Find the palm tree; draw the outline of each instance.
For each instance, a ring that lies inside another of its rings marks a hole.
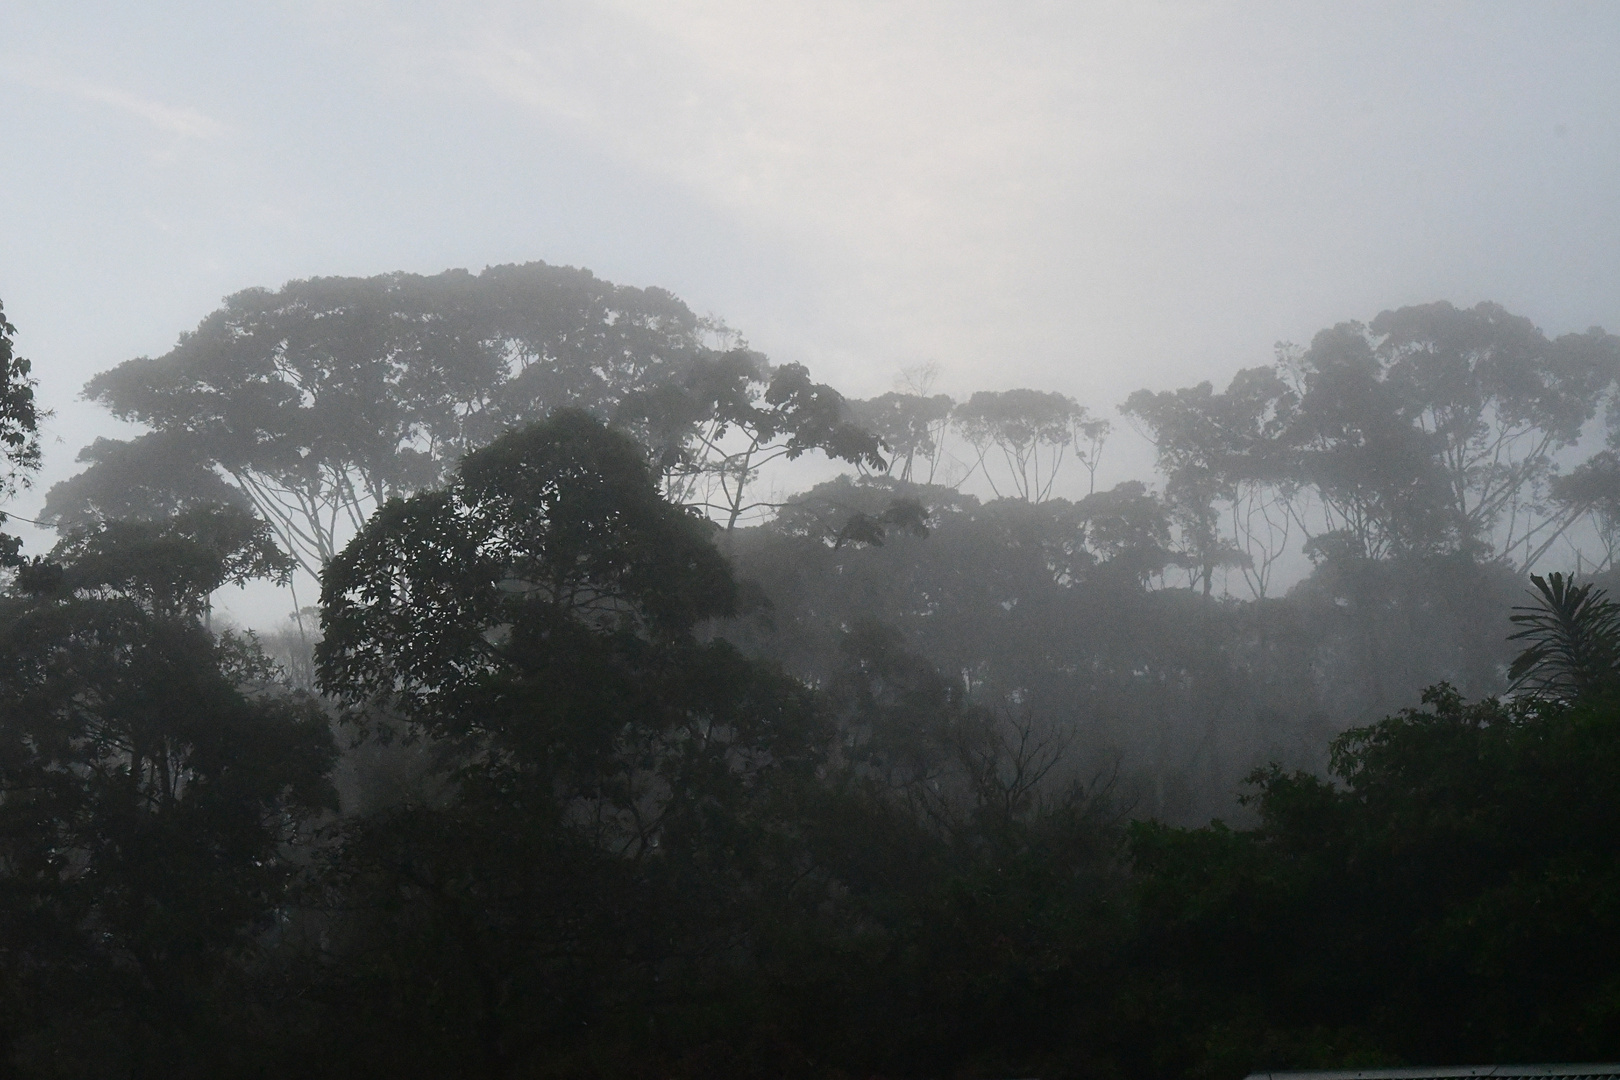
[[[1508,669],[1512,693],[1566,702],[1620,688],[1620,607],[1590,582],[1576,587],[1573,577],[1554,572],[1544,577],[1532,575],[1534,606],[1515,606],[1511,621],[1522,628],[1508,638],[1529,643]]]

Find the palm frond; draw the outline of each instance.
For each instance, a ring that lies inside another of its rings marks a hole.
[[[1576,587],[1573,577],[1555,572],[1543,577],[1532,575],[1534,606],[1516,606],[1510,620],[1521,628],[1507,639],[1527,642],[1527,647],[1513,662],[1508,671],[1512,692],[1562,700],[1572,700],[1620,687],[1620,607],[1590,582]]]

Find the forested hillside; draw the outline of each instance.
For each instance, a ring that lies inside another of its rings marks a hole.
[[[44,503],[60,542],[44,555],[6,544],[0,655],[0,1076],[965,1077],[1238,1077],[1253,1068],[1618,1056],[1620,613],[1603,595],[1620,539],[1620,340],[1600,330],[1552,337],[1498,306],[1437,303],[1338,325],[1226,380],[1087,404],[1056,389],[979,390],[953,401],[917,369],[903,390],[854,401],[799,364],[776,364],[672,295],[540,263],[437,275],[315,279],[237,293],[164,356],[132,359],[91,379],[85,394],[144,434],[94,440]],[[0,318],[0,442],[9,496],[40,462],[34,383]],[[211,596],[248,581],[285,583],[299,627],[274,639],[214,624]],[[1096,479],[1119,424],[1152,440],[1159,472],[1105,487]],[[775,465],[819,458],[836,478],[781,497]]]

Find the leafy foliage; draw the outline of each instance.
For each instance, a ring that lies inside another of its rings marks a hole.
[[[273,527],[284,550],[314,574],[370,512],[388,499],[438,484],[463,452],[487,444],[505,427],[538,418],[558,406],[582,407],[609,416],[625,396],[644,388],[703,351],[704,324],[667,292],[616,287],[580,270],[535,264],[491,268],[476,276],[454,270],[429,278],[406,274],[296,281],[275,292],[255,288],[234,295],[162,357],[133,359],[92,379],[84,392],[119,418],[147,425],[152,434],[124,445],[105,440],[85,450],[89,470],[52,491],[51,513],[65,521],[219,498],[223,480]]]
[[[946,431],[953,413],[954,403],[949,396],[891,392],[869,400],[851,403],[853,414],[862,427],[876,435],[891,454],[882,467],[884,475],[894,476],[903,481],[933,484],[940,465]]]
[[[1496,306],[1407,308],[1335,327],[1228,382],[1132,395],[1124,413],[1155,441],[1166,486],[1094,483],[1109,425],[1063,394],[978,392],[958,406],[913,370],[905,392],[852,403],[797,364],[774,365],[666,295],[539,264],[428,278],[322,279],[236,295],[169,353],[99,375],[91,394],[150,432],[86,448],[87,469],[49,497],[62,539],[50,556],[8,563],[0,620],[0,1074],[28,1076],[1234,1076],[1253,1069],[1620,1054],[1615,688],[1620,617],[1598,586],[1553,573],[1506,623],[1523,572],[1582,514],[1608,528],[1613,448],[1559,471],[1615,380],[1616,340],[1599,331],[1553,339]],[[288,577],[294,557],[322,572],[321,643],[283,642],[284,671],[249,636],[210,632],[209,596],[223,584]],[[759,496],[760,466],[816,453],[855,469],[777,506]],[[1298,536],[1313,568],[1284,594],[1272,575]],[[1062,497],[1055,478],[1071,457],[1091,474],[1084,496]],[[961,491],[963,444],[999,499]],[[1255,602],[1216,594],[1242,572]]]
[[[1155,1009],[1203,1019],[1176,1033],[1160,1025],[1152,1048],[1160,1070],[1238,1075],[1249,1068],[1350,1066],[1410,1061],[1591,1059],[1611,1056],[1619,1036],[1611,974],[1620,936],[1612,905],[1620,880],[1608,836],[1620,807],[1606,779],[1620,745],[1613,703],[1594,700],[1575,709],[1526,709],[1487,701],[1469,705],[1447,687],[1429,692],[1424,707],[1341,736],[1332,755],[1339,788],[1311,775],[1266,771],[1255,776],[1260,824],[1250,831],[1137,826],[1131,845],[1141,872],[1146,969]]]
[[[439,753],[443,795],[408,803],[359,829],[338,870],[356,896],[405,896],[399,917],[351,928],[390,964],[424,956],[459,973],[438,1005],[399,986],[400,1009],[451,1009],[482,1036],[465,1049],[496,1074],[561,1034],[541,1006],[558,995],[577,996],[581,1005],[644,983],[655,971],[701,962],[737,931],[735,909],[769,848],[775,788],[803,776],[816,744],[817,714],[805,689],[718,641],[697,638],[698,624],[736,611],[738,592],[706,521],[664,500],[637,444],[581,412],[561,410],[545,422],[512,432],[463,460],[451,489],[388,503],[330,566],[325,581],[319,677],[329,692],[354,706],[396,710]],[[366,960],[359,969],[367,979],[388,977]]]
[[[675,501],[700,508],[723,520],[729,533],[747,513],[768,508],[768,503],[749,500],[748,491],[762,468],[778,460],[795,460],[813,450],[862,467],[885,468],[880,437],[853,422],[843,397],[828,385],[813,382],[807,369],[796,363],[774,368],[759,354],[738,348],[720,356],[697,360],[683,377],[629,397],[619,410],[618,420],[641,438],[662,471],[664,491]]]
[[[6,319],[4,308],[0,304],[0,499],[13,498],[19,489],[30,485],[32,473],[38,469],[40,462],[38,423],[41,417],[34,398],[35,381],[31,377],[31,363],[14,352],[15,327]],[[0,532],[0,562],[15,562],[21,549],[20,540]],[[0,513],[0,523],[6,519]]]
[[[314,700],[279,693],[265,683],[272,669],[250,638],[214,638],[193,618],[200,590],[219,573],[250,573],[247,564],[223,571],[218,538],[188,536],[176,525],[160,531],[110,528],[63,545],[55,575],[35,563],[33,579],[53,586],[6,598],[0,625],[0,897],[3,1014],[0,1036],[9,1066],[29,1073],[209,1075],[231,1058],[217,1026],[235,979],[274,926],[296,869],[287,847],[332,799],[326,776],[335,755],[325,716]],[[63,1039],[76,1029],[95,1031],[94,1039]]]
[[[50,487],[41,517],[61,530],[81,529],[116,520],[159,521],[200,506],[227,505],[250,508],[254,505],[242,490],[223,480],[185,432],[157,431],[126,441],[100,437],[79,452],[77,459],[91,467]]]
[[[1011,488],[1009,493],[1032,503],[1049,499],[1066,451],[1073,450],[1094,473],[1094,463],[1108,432],[1107,422],[1092,418],[1084,407],[1065,395],[1024,389],[999,392],[979,391],[953,411],[952,421],[978,453],[978,466],[999,498],[1000,492],[986,459],[992,447],[1002,454]]]
[[[1123,412],[1146,429],[1156,446],[1160,468],[1167,474],[1166,498],[1183,539],[1182,561],[1194,572],[1206,596],[1212,593],[1214,571],[1225,566],[1239,567],[1257,598],[1266,597],[1274,564],[1282,554],[1294,521],[1290,502],[1300,481],[1295,432],[1291,430],[1299,405],[1298,396],[1276,372],[1258,367],[1237,373],[1225,393],[1215,395],[1211,384],[1157,393],[1138,391],[1121,407]]]
[[[37,594],[58,591],[122,596],[165,616],[201,616],[206,612],[211,594],[227,584],[240,586],[259,578],[284,583],[292,570],[292,561],[277,547],[268,527],[248,510],[233,504],[199,506],[163,520],[109,520],[67,531],[51,555],[58,573],[52,574],[52,564],[33,564],[20,581]]]
[[[37,428],[40,415],[34,399],[35,382],[31,377],[31,363],[14,352],[15,327],[5,317],[3,306],[0,306],[0,456],[4,461],[4,470],[0,472],[0,498],[14,496],[19,486],[28,484],[28,477],[40,464],[40,447]]]
[[[1536,606],[1516,608],[1511,621],[1522,628],[1509,638],[1528,642],[1524,650],[1507,671],[1514,690],[1565,700],[1593,696],[1620,687],[1620,609],[1590,582],[1576,587],[1572,578],[1556,572],[1544,577],[1531,575]]]

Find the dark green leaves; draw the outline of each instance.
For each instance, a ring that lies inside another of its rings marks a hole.
[[[464,460],[453,488],[387,504],[326,571],[323,595],[325,638],[319,653],[324,686],[352,702],[396,693],[417,708],[454,700],[517,663],[513,651],[530,637],[577,632],[663,636],[686,634],[700,620],[730,613],[736,587],[708,536],[711,526],[659,496],[639,448],[583,413],[564,410],[542,424],[515,431]]]
[[[203,1057],[224,1047],[208,1041],[223,1004],[216,995],[277,919],[295,869],[289,849],[312,817],[335,803],[326,778],[336,757],[325,713],[313,700],[281,692],[269,679],[274,669],[250,638],[213,638],[193,616],[200,590],[223,574],[253,572],[224,528],[215,546],[156,524],[86,534],[59,549],[53,575],[30,566],[50,586],[0,601],[0,1001],[0,1037],[9,1056],[20,1037],[56,1026],[78,1038],[57,1037],[57,1056],[80,1075],[201,1075]]]
[[[70,529],[52,552],[51,559],[64,567],[58,585],[62,590],[126,596],[161,614],[199,616],[206,610],[211,593],[228,584],[240,586],[251,580],[264,579],[284,583],[292,570],[292,560],[278,548],[268,527],[250,511],[236,504],[200,505],[164,520],[110,520]]]

